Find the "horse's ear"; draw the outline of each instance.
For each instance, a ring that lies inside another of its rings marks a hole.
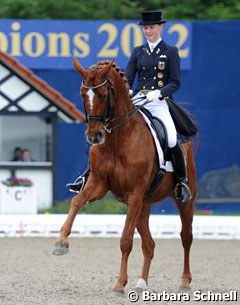
[[[101,76],[104,78],[106,78],[106,77],[110,71],[113,65],[114,61],[113,59],[112,61],[107,64],[102,70],[101,72]]]
[[[83,78],[84,79],[86,79],[87,75],[87,70],[84,69],[81,65],[79,61],[74,57],[73,60],[73,64],[76,71],[78,71]]]

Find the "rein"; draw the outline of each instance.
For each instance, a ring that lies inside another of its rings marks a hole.
[[[127,122],[140,110],[147,104],[152,101],[147,100],[146,102],[145,102],[140,106],[134,108],[125,114],[114,118],[110,120],[105,122],[103,126],[104,130],[110,133],[119,127],[123,124]],[[123,121],[111,128],[108,128],[108,127],[111,123],[116,121],[117,120],[122,118],[126,119]],[[144,97],[140,97],[136,99],[134,100],[138,102],[139,102],[146,98],[145,95]]]
[[[120,116],[116,117],[112,119],[110,119],[110,118],[105,121],[103,125],[104,130],[110,133],[121,126],[122,125],[127,122],[138,112],[138,108],[133,108],[133,109],[126,113]],[[124,119],[123,121],[116,125],[111,128],[109,128],[109,125],[114,122],[120,119]]]

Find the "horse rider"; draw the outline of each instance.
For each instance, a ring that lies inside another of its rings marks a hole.
[[[161,37],[163,25],[166,21],[162,19],[162,11],[148,11],[142,13],[142,19],[139,23],[142,27],[143,34],[147,41],[145,44],[135,47],[131,55],[125,73],[131,89],[134,83],[135,78],[137,75],[137,82],[136,87],[133,92],[133,101],[137,106],[145,103],[144,107],[154,116],[160,119],[165,125],[167,132],[169,150],[171,154],[171,159],[173,164],[176,180],[175,195],[183,204],[187,204],[191,196],[190,190],[188,186],[188,182],[185,158],[180,145],[177,139],[177,132],[165,98],[173,99],[172,94],[180,88],[180,59],[177,47],[166,44]],[[69,190],[77,193],[83,190],[85,184],[89,174],[89,168],[85,172],[76,179],[74,183],[67,184]],[[150,102],[146,104],[146,100]],[[140,97],[146,97],[143,99]]]

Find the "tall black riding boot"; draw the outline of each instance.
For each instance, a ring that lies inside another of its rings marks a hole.
[[[175,174],[177,182],[175,189],[175,193],[176,199],[179,199],[183,204],[187,205],[189,201],[191,198],[191,192],[188,186],[188,181],[187,174],[185,157],[183,154],[180,144],[177,142],[176,146],[170,149],[171,153],[172,161]]]
[[[82,191],[86,183],[90,173],[89,165],[84,172],[79,176],[77,178],[73,183],[69,183],[65,186],[69,189],[69,191],[73,192],[78,193]]]

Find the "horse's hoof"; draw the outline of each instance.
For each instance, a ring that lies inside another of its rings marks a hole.
[[[112,290],[115,295],[122,295],[126,292],[124,292],[124,288],[120,288],[114,287]]]
[[[183,291],[187,291],[191,290],[191,286],[189,282],[190,281],[182,281],[181,285],[180,285],[179,289]]]
[[[68,253],[69,251],[69,244],[66,242],[56,242],[55,245],[55,247],[52,253],[54,255],[64,255]]]
[[[145,291],[149,290],[149,286],[148,288],[146,281],[140,278],[137,283],[135,287],[133,287],[133,290],[138,293],[143,293],[141,292]]]

